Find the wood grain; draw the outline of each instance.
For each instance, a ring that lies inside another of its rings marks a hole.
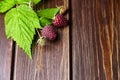
[[[4,20],[4,14],[0,14],[0,80],[10,80],[11,73],[11,69],[12,55],[12,44],[13,46],[12,40],[8,39],[10,40],[6,39],[5,31]]]
[[[120,20],[120,1],[118,0],[72,0],[72,25],[72,42],[73,64],[73,80],[118,80],[120,79],[119,74],[120,76],[119,63],[120,63],[119,59],[120,49],[119,45],[120,39],[120,24],[119,26]]]
[[[58,40],[54,42],[50,42],[48,41],[45,47],[41,47],[35,43],[35,45],[33,49],[33,60],[30,60],[26,54],[17,46],[16,48],[15,63],[14,80],[69,80],[69,27],[66,27],[62,29],[58,29],[58,33],[59,35]],[[68,0],[44,0],[45,5],[41,5],[43,6],[43,8],[59,6],[64,5],[67,7],[68,7]],[[41,6],[39,5],[36,7],[38,8]]]
[[[40,9],[41,4],[42,8],[52,7],[64,5],[66,9],[67,8],[70,1],[70,25],[72,27],[66,27],[62,29],[61,28],[57,30],[59,35],[58,39],[54,42],[52,42],[48,41],[45,47],[41,47],[36,43],[34,43],[32,48],[33,54],[33,60],[30,60],[23,50],[21,49],[16,45],[15,56],[15,68],[14,65],[14,60],[12,60],[12,55],[14,52],[14,48],[12,40],[8,39],[7,40],[5,34],[4,21],[3,23],[4,14],[0,15],[0,80],[54,80],[120,80],[120,0],[43,0],[43,2],[42,3],[36,6],[36,10]],[[69,16],[67,13],[66,17],[68,17]]]
[[[112,66],[113,70],[113,79],[116,80],[120,80],[120,1],[118,0],[114,0],[114,25],[117,27],[114,27],[114,41],[113,46],[114,44],[113,52],[115,53],[117,53],[112,55],[113,59],[112,58],[113,62],[113,68]]]

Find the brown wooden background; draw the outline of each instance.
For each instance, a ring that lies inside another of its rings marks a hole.
[[[69,8],[68,13],[66,16],[69,20],[70,22],[69,26],[62,29],[58,29],[59,34],[60,34],[57,41],[55,42],[47,42],[47,45],[43,48],[42,48],[35,43],[33,48],[33,60],[30,60],[26,55],[23,50],[21,50],[11,39],[7,40],[5,35],[4,18],[4,14],[0,14],[0,80],[120,80],[120,0],[44,0],[44,5],[42,5],[42,8],[52,7],[64,5],[64,6]],[[39,9],[40,4],[36,6],[36,9]]]

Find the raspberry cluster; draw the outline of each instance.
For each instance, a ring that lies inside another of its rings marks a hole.
[[[52,24],[53,25],[48,25],[44,27],[41,31],[42,38],[43,36],[45,39],[46,41],[46,39],[52,41],[56,39],[57,35],[56,30],[55,32],[55,28],[61,28],[67,26],[68,22],[67,18],[66,18],[61,14],[57,14],[54,18]]]

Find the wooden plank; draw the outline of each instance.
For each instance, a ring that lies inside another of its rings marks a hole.
[[[12,44],[13,46],[12,40],[10,40],[6,39],[5,33],[4,20],[4,16],[2,13],[0,16],[0,80],[10,80],[11,67],[12,57]]]
[[[73,80],[118,80],[120,79],[119,74],[120,76],[119,68],[120,58],[119,60],[120,50],[120,24],[119,26],[120,20],[120,1],[118,0],[72,0],[72,19],[73,23],[72,28],[72,41],[73,65]]]
[[[111,57],[113,57],[113,79],[116,80],[120,80],[120,23],[119,25],[120,21],[120,1],[118,0],[114,0],[114,19],[115,23],[114,23],[116,27],[115,26],[114,33],[114,43],[113,43],[115,48],[114,49],[113,51],[116,53],[118,54],[115,54]],[[118,66],[117,67],[117,65],[118,65]]]
[[[43,48],[37,45],[35,46],[33,50],[34,52],[33,56],[33,60],[30,60],[22,50],[17,46],[16,50],[15,63],[14,80],[69,80],[69,27],[66,27],[62,29],[58,29],[59,35],[58,40],[54,42],[47,42],[46,46]],[[68,7],[68,0],[44,0],[45,5],[43,5],[44,8],[51,7],[59,6],[64,5],[67,7]],[[40,7],[40,5],[36,6],[39,7]]]

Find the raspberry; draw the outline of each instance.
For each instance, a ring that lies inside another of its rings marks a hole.
[[[61,14],[57,14],[55,17],[55,19],[53,21],[53,25],[57,27],[62,27],[67,25],[68,24],[68,20],[62,15]]]
[[[42,36],[49,40],[55,40],[56,38],[56,33],[53,27],[54,26],[46,26],[42,29],[41,33],[42,31]]]

